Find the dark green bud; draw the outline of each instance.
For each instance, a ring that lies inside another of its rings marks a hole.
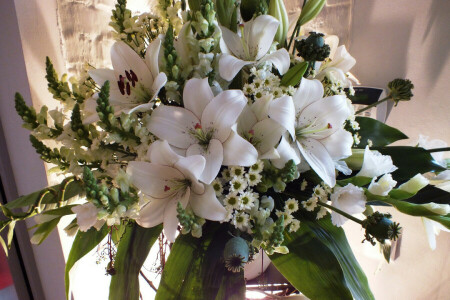
[[[413,95],[412,90],[414,86],[410,80],[406,79],[400,79],[398,78],[388,83],[389,95],[391,99],[395,101],[396,105],[397,105],[399,101],[406,101],[410,100]]]
[[[329,45],[325,44],[324,37],[323,39],[324,34],[314,32],[310,32],[310,35],[305,39],[295,42],[295,46],[298,52],[297,56],[303,57],[305,61],[324,61],[330,54],[330,49]]]
[[[266,0],[242,0],[241,3],[240,10],[242,18],[245,22],[247,22],[251,20],[254,16],[262,15],[263,14],[267,14],[268,10],[268,6]]]
[[[240,272],[248,261],[249,257],[249,248],[248,244],[245,240],[240,237],[233,237],[226,243],[224,251],[224,259],[226,268],[230,271],[235,273]]]

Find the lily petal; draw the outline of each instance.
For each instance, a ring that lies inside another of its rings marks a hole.
[[[291,96],[284,96],[274,100],[270,102],[269,111],[269,117],[273,120],[277,122],[286,129],[290,133],[292,137],[295,137],[295,107]]]
[[[167,140],[169,144],[179,148],[186,149],[191,145],[197,142],[192,136],[189,131],[194,129],[196,124],[200,122],[194,114],[188,110],[180,107],[168,106],[160,106],[154,110],[147,125],[147,129],[153,134],[157,136],[158,138]]]
[[[161,72],[162,73],[157,74],[151,88],[153,95],[151,100],[153,100],[158,96],[159,92],[163,86],[167,83],[167,76],[165,73]]]
[[[197,155],[201,155],[205,157],[206,163],[202,174],[199,178],[203,183],[209,184],[213,181],[219,172],[222,164],[223,158],[223,147],[221,142],[216,139],[212,139],[209,144],[206,150],[201,145],[197,144],[191,146],[187,149],[186,156]]]
[[[174,180],[181,180],[185,179],[184,175],[181,172],[174,168],[167,166],[139,161],[130,161],[127,168],[127,173],[130,177],[131,182],[146,195],[156,199],[161,199],[170,197],[177,190],[174,187]]]
[[[214,97],[213,93],[210,87],[208,82],[208,78],[200,79],[196,78],[192,78],[186,82],[183,92],[183,97],[184,107],[192,112],[196,115],[198,119],[201,119],[202,114],[205,108],[211,101]]]
[[[289,69],[290,65],[290,56],[286,49],[282,48],[270,54],[265,56],[260,60],[259,59],[259,63],[265,62],[267,61],[272,63],[279,72],[282,75],[286,73]]]
[[[319,141],[324,145],[332,159],[335,161],[345,158],[349,157],[352,153],[351,148],[353,144],[353,138],[351,134],[343,128],[339,128],[336,132],[324,139]]]
[[[151,162],[157,164],[169,166],[173,167],[182,157],[175,153],[170,146],[166,140],[158,140],[151,144],[148,150],[147,155]]]
[[[158,37],[150,43],[146,50],[145,59],[145,61],[154,79],[158,76],[159,72],[159,56],[161,44],[161,39]]]
[[[222,53],[228,53],[240,58],[244,58],[245,56],[245,52],[242,45],[242,41],[240,36],[227,28],[222,26],[220,26],[221,33],[222,33],[220,42],[220,46]]]
[[[284,167],[286,163],[290,160],[293,160],[297,166],[300,162],[300,154],[297,149],[295,149],[292,145],[288,143],[287,139],[283,136],[279,144],[276,149],[279,155],[279,159],[275,159],[271,160],[272,163],[275,167],[280,169]]]
[[[204,157],[200,155],[193,155],[185,157],[178,160],[174,167],[183,173],[185,177],[189,179],[191,183],[191,188],[194,193],[200,194],[204,192],[204,185],[198,182],[198,180],[205,169],[206,161]]]
[[[261,15],[256,18],[244,24],[244,39],[248,45],[250,56],[256,60],[260,60],[267,53],[271,46],[279,25],[279,21],[275,18],[269,15]]]
[[[166,199],[152,199],[150,202],[140,209],[139,213],[139,217],[135,220],[139,225],[146,228],[150,228],[162,223],[163,221],[164,212],[167,201]]]
[[[335,53],[333,59],[330,64],[329,67],[335,67],[340,69],[345,73],[349,71],[356,63],[356,59],[351,56],[346,49],[344,45],[342,45],[337,48]]]
[[[258,121],[250,106],[246,105],[243,110],[238,119],[237,130],[240,133],[248,133],[257,122]],[[95,112],[95,107],[94,110]]]
[[[164,212],[164,221],[163,219],[164,225],[163,229],[166,237],[169,241],[173,243],[175,241],[178,224],[177,212],[176,209],[179,201],[184,209],[187,205],[191,193],[189,187],[184,193],[184,194],[177,197],[170,201],[166,206]]]
[[[323,86],[321,82],[317,80],[311,80],[304,78],[302,78],[300,85],[296,93],[294,94],[293,99],[297,115],[306,107],[312,103],[322,99],[324,92]]]
[[[246,166],[250,166],[256,163],[258,157],[258,153],[254,146],[250,143],[237,134],[233,128],[228,139],[223,143],[224,152],[223,165],[229,166],[232,165]]]
[[[239,116],[247,102],[246,98],[241,90],[226,90],[217,95],[204,109],[201,120],[201,124],[204,129],[214,129],[214,137],[222,142],[224,142],[228,137],[230,133],[232,124],[235,124]]]
[[[303,138],[300,143],[297,141],[298,148],[305,159],[311,167],[324,182],[331,187],[334,187],[336,183],[334,162],[324,146],[318,141],[314,139],[310,138]]]
[[[286,129],[275,121],[271,119],[267,118],[254,125],[253,129],[254,133],[253,138],[257,143],[256,147],[259,153],[263,154],[273,149],[279,142],[282,136],[286,131]]]
[[[191,193],[190,204],[194,213],[198,216],[205,219],[215,221],[222,221],[227,214],[226,210],[216,197],[214,189],[210,185],[207,185],[203,194],[199,194]]]
[[[223,53],[225,54],[222,54],[219,60],[219,73],[222,78],[228,81],[231,81],[236,75],[245,65],[249,65],[255,63],[252,61],[245,61],[235,57],[229,54]]]
[[[89,75],[95,82],[97,84],[102,87],[106,81],[110,81],[110,89],[114,88],[118,90],[118,84],[117,86],[116,82],[118,79],[115,74],[114,70],[110,69],[101,69],[103,68],[98,69],[88,70]]]
[[[123,42],[117,42],[112,45],[111,51],[111,60],[117,79],[120,75],[125,76],[125,71],[130,72],[131,69],[136,75],[140,83],[147,87],[151,86],[153,82],[153,77],[148,67],[137,53],[126,44]]]

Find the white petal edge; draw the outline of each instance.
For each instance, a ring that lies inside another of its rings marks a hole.
[[[210,87],[208,82],[208,78],[200,79],[196,78],[192,78],[186,82],[183,92],[183,99],[184,107],[192,112],[196,115],[198,119],[201,119],[202,114],[205,108],[211,101],[214,97],[213,93]]]
[[[311,80],[304,78],[302,78],[300,85],[296,93],[294,94],[293,99],[297,115],[299,113],[306,107],[312,103],[321,99],[322,99],[324,92],[323,86],[321,82],[317,80]]]
[[[283,96],[270,102],[269,107],[269,117],[278,123],[286,129],[290,133],[291,137],[295,138],[295,107],[291,96]]]
[[[166,237],[172,244],[175,240],[177,231],[178,223],[177,212],[176,210],[178,202],[181,202],[183,209],[187,206],[191,192],[190,193],[190,189],[187,189],[184,194],[171,200],[165,207],[164,214],[163,227],[164,233]]]
[[[219,172],[222,164],[223,158],[223,147],[221,142],[216,139],[212,139],[209,144],[208,148],[206,150],[201,146],[199,144],[195,144],[189,147],[186,152],[186,156],[197,155],[202,155],[206,161],[204,169],[201,176],[199,178],[203,183],[209,184],[213,181]]]
[[[173,167],[176,162],[182,158],[182,157],[175,153],[170,146],[166,140],[159,140],[152,143],[149,148],[147,154],[149,160],[153,163],[169,166]]]
[[[283,48],[263,57],[259,62],[259,63],[266,62],[271,62],[281,75],[283,75],[289,70],[290,64],[290,56],[286,49],[284,48]]]
[[[232,165],[246,166],[250,166],[256,163],[258,157],[258,153],[254,146],[236,133],[235,129],[233,129],[230,134],[229,138],[223,143],[224,153],[223,165],[229,166]]]
[[[191,194],[190,203],[192,209],[196,215],[205,219],[213,221],[222,221],[225,217],[227,213],[226,209],[222,205],[216,197],[214,189],[210,185],[206,186],[203,194],[197,194],[193,193]]]
[[[235,57],[229,54],[223,53],[225,54],[222,54],[219,60],[219,73],[222,78],[228,81],[231,81],[244,66],[249,65],[255,63],[252,61],[245,61]]]

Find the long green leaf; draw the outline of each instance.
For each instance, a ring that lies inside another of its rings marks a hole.
[[[332,252],[339,263],[343,272],[346,283],[352,294],[355,299],[375,299],[370,289],[367,278],[364,273],[355,257],[346,237],[344,230],[341,228],[333,225],[329,216],[327,216],[319,221],[309,222],[308,225],[316,235]]]
[[[46,222],[37,225],[37,229],[36,230],[31,238],[31,243],[35,244],[40,245],[56,227],[59,222],[61,218],[62,217],[58,217]]]
[[[10,209],[25,207],[33,205],[38,202],[40,196],[44,190],[49,189],[53,190],[57,192],[62,188],[61,184],[55,185],[50,187],[30,194],[25,196],[20,197],[17,199],[6,204],[5,206]],[[71,181],[67,186],[64,195],[64,200],[67,200],[73,197],[82,193],[83,191],[83,186],[81,181]],[[57,196],[51,193],[47,193],[44,197],[41,203],[44,204],[57,203],[59,200]]]
[[[284,86],[296,86],[301,80],[308,67],[308,63],[306,62],[301,62],[290,68],[282,78],[280,84]]]
[[[374,299],[369,287],[367,279],[365,275],[354,256],[342,228],[335,227],[328,216],[319,221],[312,221],[304,220],[299,231],[285,234],[285,240],[290,252],[284,255],[278,254],[271,256],[271,260],[280,272],[298,289],[308,297],[312,299]]]
[[[87,232],[83,232],[79,231],[76,236],[72,245],[66,265],[65,272],[65,280],[66,298],[68,299],[70,279],[69,278],[69,273],[74,264],[80,259],[88,253],[95,247],[104,239],[108,232],[108,227],[105,225],[98,231],[94,228],[89,229]]]
[[[356,117],[356,120],[359,124],[360,128],[358,132],[361,137],[360,142],[357,148],[364,148],[367,146],[369,138],[372,142],[372,147],[382,147],[390,144],[396,141],[409,138],[407,136],[397,129],[389,126],[379,121],[372,118],[362,117]]]
[[[326,3],[326,0],[308,0],[302,10],[298,20],[297,23],[301,25],[303,25],[315,18],[321,11],[323,7]]]
[[[109,300],[121,300],[125,299],[130,300],[138,300],[140,291],[139,288],[139,273],[144,262],[148,255],[149,251],[160,234],[162,230],[162,225],[151,228],[144,228],[134,223],[131,226],[126,228],[123,236],[119,243],[115,260],[114,265],[116,272],[112,277],[110,285],[110,289]]]
[[[200,238],[195,238],[190,235],[183,235],[178,237],[174,244],[164,269],[156,297],[157,300],[174,299],[192,300],[197,299],[244,299],[245,295],[245,284],[241,273],[237,274],[227,271],[224,266],[222,259],[222,254],[225,244],[230,237],[226,229],[226,225],[221,225],[214,223],[208,223],[204,228],[203,236]]]
[[[394,179],[398,181],[405,181],[420,173],[444,171],[447,170],[433,160],[433,158],[429,152],[424,149],[419,147],[397,146],[387,146],[389,147],[373,148],[373,150],[377,150],[384,155],[391,155],[394,164],[399,169],[392,173]]]
[[[285,233],[285,244],[289,249],[289,254],[275,254],[269,257],[275,266],[291,284],[310,299],[352,299],[352,295],[346,286],[344,275],[338,261],[330,250],[312,231],[308,226],[302,224],[301,228],[296,233]]]

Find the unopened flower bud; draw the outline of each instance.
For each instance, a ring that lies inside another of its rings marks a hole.
[[[413,98],[412,90],[414,86],[410,80],[406,79],[394,79],[394,80],[388,83],[389,95],[391,99],[395,101],[396,105],[397,105],[399,101],[407,101],[411,99],[412,96]]]

